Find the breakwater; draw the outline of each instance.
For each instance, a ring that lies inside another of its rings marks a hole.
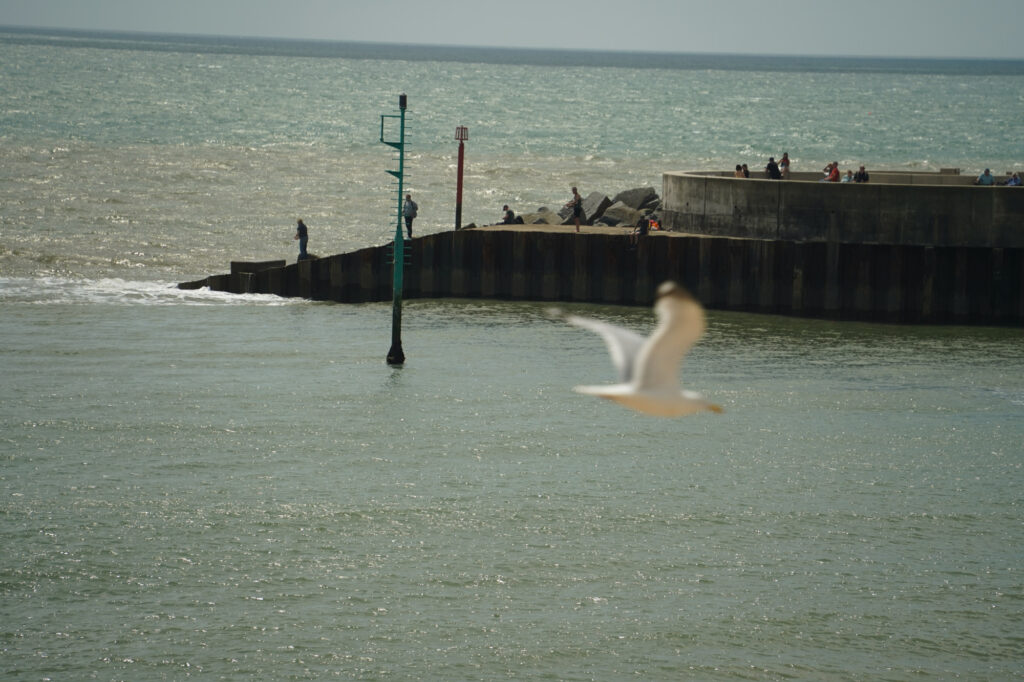
[[[631,249],[627,229],[589,227],[582,235],[560,226],[500,226],[427,235],[410,241],[403,296],[407,299],[448,297],[650,305],[658,283],[671,278],[690,289],[707,308],[835,319],[896,322],[1024,325],[1024,248],[998,248],[751,239],[655,232]],[[179,285],[240,293],[260,293],[351,303],[391,300],[392,269],[389,245],[295,263],[232,263],[232,272]]]
[[[673,172],[663,174],[663,200],[662,221],[669,229],[698,234],[778,240],[876,244],[1024,248],[1024,188],[973,186],[974,178],[950,169],[944,173],[924,172],[916,173],[872,170],[870,183],[821,183],[821,173],[794,173],[791,180],[739,179],[722,172]]]

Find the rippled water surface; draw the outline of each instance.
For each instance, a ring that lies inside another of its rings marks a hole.
[[[497,51],[484,55],[506,63],[442,61],[444,50],[395,50],[406,59],[381,59],[379,49],[335,50],[344,57],[313,57],[315,45],[283,55],[277,44],[211,45],[209,41],[157,42],[96,37],[76,40],[36,39],[0,31],[0,267],[5,275],[62,275],[179,281],[226,271],[229,260],[282,258],[296,254],[292,229],[298,216],[309,225],[313,253],[332,254],[390,241],[394,232],[393,150],[380,143],[381,115],[396,114],[398,93],[408,94],[406,186],[419,202],[418,234],[453,228],[457,166],[456,126],[468,127],[462,223],[494,223],[507,203],[520,213],[566,202],[572,185],[610,195],[642,185],[661,189],[662,172],[683,169],[728,169],[745,162],[756,172],[788,150],[796,170],[816,170],[837,159],[844,168],[864,163],[871,169],[962,169],[966,172],[1024,170],[1024,133],[1020,120],[1024,75],[1022,63],[833,60],[689,58],[682,68],[636,68],[637,57],[621,59],[632,67],[609,66],[609,54],[585,55],[596,65],[560,64],[569,53],[555,53],[545,65],[514,63],[524,53]]]
[[[8,304],[0,342],[5,364],[3,502],[4,671],[18,679],[81,677],[166,679],[192,672],[210,677],[464,679],[547,676],[554,679],[810,677],[883,678],[1011,677],[1021,672],[1020,493],[1024,362],[1015,330],[893,328],[717,313],[688,366],[687,381],[727,407],[725,415],[657,421],[570,392],[571,385],[612,378],[599,338],[549,321],[539,305],[420,301],[406,305],[405,368],[386,367],[389,308],[225,299],[142,292],[95,301]],[[645,330],[651,321],[647,311],[583,306],[580,311]]]
[[[600,338],[550,320],[538,304],[458,300],[405,302],[403,368],[386,366],[392,312],[387,305],[340,305],[174,289],[172,283],[225,271],[233,258],[294,258],[293,219],[306,218],[314,251],[325,254],[386,242],[392,233],[390,155],[378,139],[380,114],[392,113],[398,91],[410,94],[411,186],[421,205],[421,232],[445,230],[451,223],[456,124],[470,127],[465,218],[488,223],[506,202],[522,210],[565,200],[569,184],[610,192],[659,181],[664,169],[729,167],[787,150],[806,169],[837,158],[898,168],[1020,168],[1020,73],[971,63],[889,66],[850,62],[766,68],[695,62],[686,68],[442,61],[428,55],[305,56],[267,45],[34,38],[0,32],[0,674],[11,680],[68,679],[652,679],[1017,679],[1024,673],[1024,594],[1021,577],[1024,356],[1020,329],[885,326],[709,312],[709,332],[687,360],[683,381],[724,406],[725,412],[669,421],[643,417],[570,390],[614,378]],[[650,310],[579,305],[571,310],[647,332]]]

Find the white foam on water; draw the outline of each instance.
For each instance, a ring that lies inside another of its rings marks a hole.
[[[105,278],[96,280],[53,277],[25,278],[0,278],[0,303],[45,305],[62,304],[109,304],[154,306],[167,305],[254,305],[280,306],[307,303],[306,299],[286,298],[265,294],[235,294],[211,290],[207,287],[191,290],[178,288],[176,283],[157,281],[135,281],[118,278]]]

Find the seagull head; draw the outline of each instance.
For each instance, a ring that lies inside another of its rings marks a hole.
[[[659,315],[663,315],[671,311],[676,312],[684,306],[691,306],[696,302],[692,295],[684,288],[672,281],[666,281],[659,286],[656,292],[654,308]]]
[[[687,298],[692,298],[685,290],[673,281],[666,281],[659,286],[656,292],[656,299],[660,299],[667,296],[681,296]]]

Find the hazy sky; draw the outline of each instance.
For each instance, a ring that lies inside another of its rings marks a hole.
[[[679,52],[940,57],[986,57],[1024,59],[1024,0],[675,0],[322,0],[0,0],[0,25],[63,28],[433,44]]]

